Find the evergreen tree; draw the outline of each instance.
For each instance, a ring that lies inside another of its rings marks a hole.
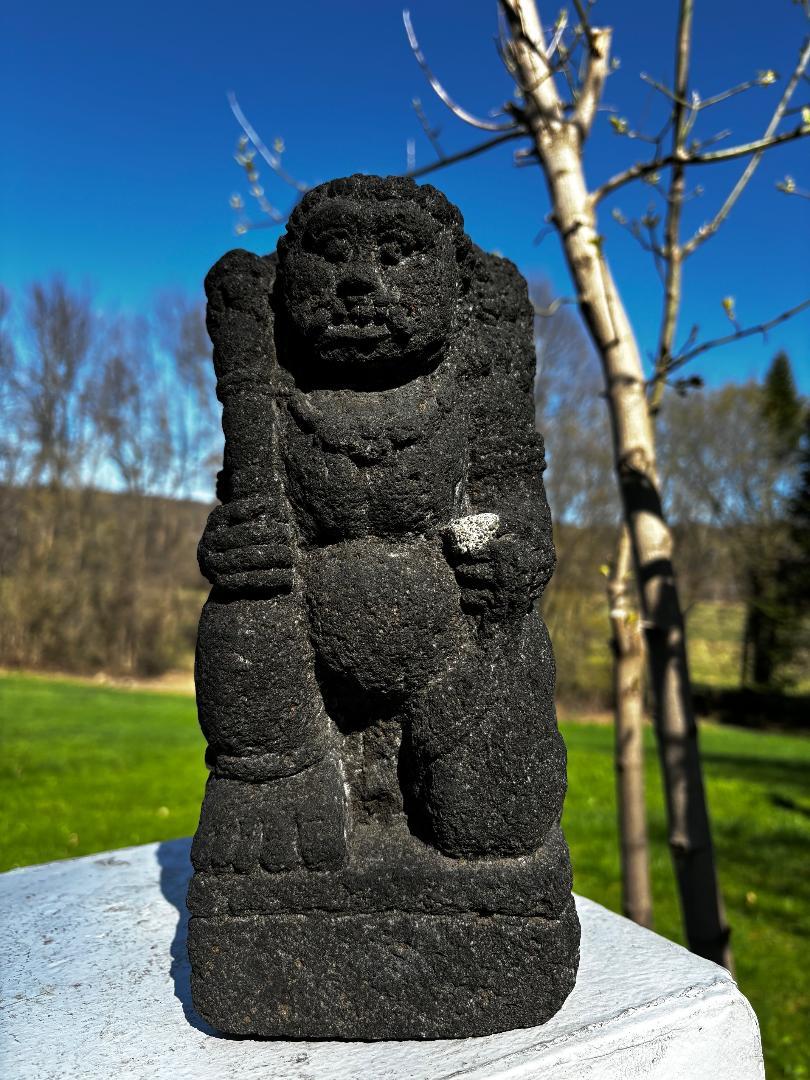
[[[799,619],[790,583],[795,563],[792,553],[791,528],[787,527],[786,514],[781,513],[757,539],[758,557],[751,565],[743,647],[743,682],[764,689],[777,689],[784,681],[785,668],[793,654]],[[784,490],[785,474],[796,467],[797,452],[802,433],[804,406],[796,387],[789,359],[783,351],[774,357],[763,383],[761,393],[761,414],[767,430],[767,444],[764,450],[772,458],[774,487]]]
[[[786,353],[780,351],[774,358],[764,380],[762,390],[763,401],[762,412],[769,429],[773,443],[773,452],[777,461],[781,463],[793,457],[796,451],[802,432],[803,408],[801,398],[797,390],[790,362]]]
[[[798,476],[792,497],[789,504],[789,525],[791,549],[784,571],[784,593],[793,608],[798,631],[804,625],[806,633],[810,631],[810,554],[810,407],[804,413],[803,431],[798,454]]]

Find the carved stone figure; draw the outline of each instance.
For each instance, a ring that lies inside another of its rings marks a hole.
[[[359,175],[326,183],[303,196],[273,257],[230,251],[207,276],[208,314],[226,442],[218,499],[199,546],[200,566],[213,587],[202,613],[196,663],[197,700],[210,773],[192,855],[189,940],[194,1004],[204,1018],[224,1032],[293,1038],[385,1039],[469,1036],[542,1023],[557,1011],[574,985],[580,936],[560,818],[566,782],[564,748],[553,713],[554,664],[547,631],[535,604],[554,567],[541,438],[534,430],[532,314],[524,281],[511,263],[471,245],[458,210],[436,189],[403,179]]]

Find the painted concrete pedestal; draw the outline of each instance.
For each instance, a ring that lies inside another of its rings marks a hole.
[[[550,1078],[557,1080],[684,1080],[752,1080],[764,1077],[758,1023],[750,1006],[726,971],[585,899],[576,900],[583,931],[581,965],[576,987],[560,1012],[544,1026],[473,1039],[426,1042],[277,1042],[227,1038],[212,1031],[192,1012],[185,945],[186,915],[184,900],[190,869],[188,840],[176,840],[18,870],[0,876],[0,1075],[18,1080],[149,1078],[321,1080],[475,1080]]]

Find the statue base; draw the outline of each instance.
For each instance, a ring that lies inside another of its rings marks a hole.
[[[231,1034],[296,1039],[427,1039],[475,1036],[542,1024],[557,1012],[573,988],[576,977],[580,928],[570,890],[567,847],[558,827],[535,854],[518,858],[470,860],[447,858],[402,830],[369,826],[354,833],[345,867],[331,871],[294,870],[278,873],[259,870],[241,874],[225,871],[196,872],[189,891],[189,949],[194,1007],[212,1027]]]
[[[0,876],[0,907],[15,914],[0,942],[0,988],[5,1004],[3,1024],[9,1071],[20,1080],[99,1080],[118,1078],[245,1080],[259,1076],[272,1080],[368,1080],[398,1077],[420,1080],[454,1077],[458,1080],[581,1080],[588,1076],[606,1080],[679,1080],[708,1076],[715,1080],[764,1080],[759,1030],[754,1012],[725,970],[585,899],[575,899],[582,926],[582,959],[575,988],[560,1011],[542,1027],[518,1029],[471,1040],[357,1042],[261,1040],[221,1037],[198,1017],[191,1004],[184,901],[190,873],[189,840],[175,840],[12,871]],[[528,999],[536,982],[512,979]]]
[[[193,962],[192,995],[199,1014],[216,1029],[233,1034],[294,1039],[346,1039],[375,1040],[468,1037],[542,1024],[557,1012],[573,988],[576,972],[571,963],[571,939],[578,938],[579,928],[573,900],[559,920],[479,915],[428,915],[402,912],[358,914],[316,913],[191,920],[188,941]]]

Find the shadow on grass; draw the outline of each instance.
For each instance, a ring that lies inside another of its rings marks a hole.
[[[771,804],[778,808],[785,809],[795,812],[805,817],[810,818],[810,809],[796,800],[777,793],[773,793],[769,796]]]
[[[714,827],[720,869],[743,890],[756,892],[771,911],[770,919],[781,931],[796,934],[798,941],[806,935],[808,927],[807,911],[810,906],[810,877],[796,871],[803,863],[807,848],[807,839],[803,832],[786,827],[770,828],[766,835],[754,836],[742,825],[721,824]],[[783,901],[789,897],[792,903],[789,908]]]
[[[157,860],[160,867],[160,888],[165,898],[178,910],[178,920],[170,950],[171,960],[170,974],[174,985],[174,993],[181,1003],[185,1017],[190,1025],[207,1035],[218,1038],[227,1038],[205,1022],[194,1010],[191,994],[190,979],[190,966],[186,946],[189,914],[185,903],[188,884],[192,871],[190,856],[191,838],[160,842],[157,849]]]
[[[723,724],[764,730],[801,731],[810,730],[810,695],[757,690],[752,688],[716,688],[697,685],[694,689],[695,707],[700,715],[707,715]]]
[[[722,780],[744,781],[776,789],[795,788],[800,791],[806,791],[810,785],[810,762],[785,758],[758,758],[752,755],[729,753],[703,748],[701,755],[703,765],[710,777]]]

